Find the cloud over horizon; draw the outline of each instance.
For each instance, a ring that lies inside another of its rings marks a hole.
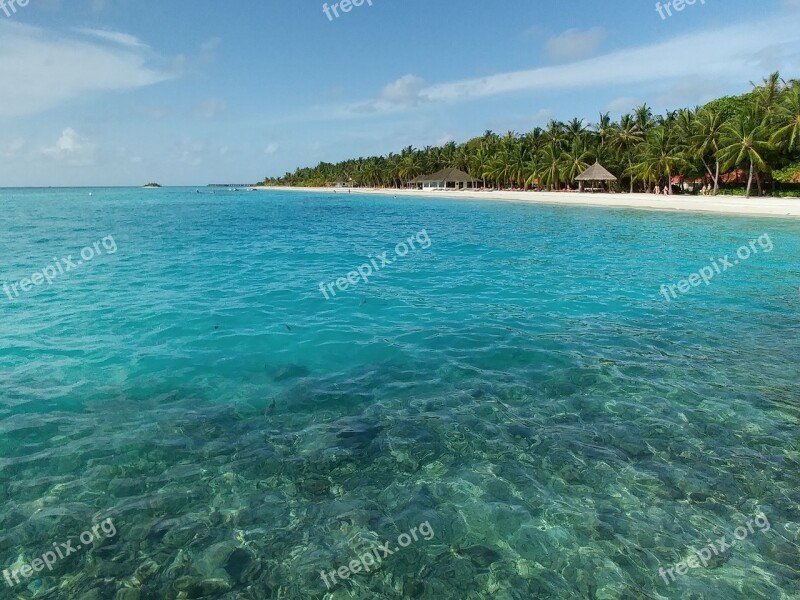
[[[490,76],[439,83],[422,88],[422,78],[410,74],[388,85],[376,100],[351,104],[341,108],[337,113],[340,118],[353,118],[371,112],[380,113],[407,109],[429,104],[451,104],[514,93],[567,90],[579,88],[596,89],[642,84],[663,83],[662,93],[665,97],[678,103],[694,95],[693,91],[713,89],[713,81],[730,78],[732,71],[743,81],[757,80],[776,69],[788,71],[800,63],[800,29],[786,19],[770,19],[761,22],[723,26],[717,29],[678,35],[669,40],[638,47],[624,49],[563,64],[495,74]],[[571,52],[578,54],[594,51],[602,37],[602,29],[592,33],[569,30],[549,40],[545,45],[555,57],[565,57]],[[565,50],[575,40],[582,41],[575,50]],[[387,94],[387,90],[403,92]]]
[[[67,34],[58,34],[43,28],[0,21],[0,81],[14,83],[0,86],[0,118],[5,118],[31,115],[57,107],[86,94],[95,94],[146,87],[171,79],[174,75],[147,65],[152,59],[152,51],[135,37],[124,33],[86,29]]]

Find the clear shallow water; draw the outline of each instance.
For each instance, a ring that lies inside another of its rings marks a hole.
[[[356,574],[330,591],[329,598],[598,598],[784,599],[800,597],[800,471],[798,358],[800,351],[800,226],[797,221],[466,202],[293,194],[134,190],[0,190],[0,278],[13,283],[111,234],[117,248],[15,299],[0,298],[0,567],[20,566],[106,518],[113,518],[118,534],[70,556],[10,589],[0,578],[0,598],[324,598],[327,589],[320,575],[428,520],[436,535],[391,555],[376,572]],[[318,283],[333,281],[424,228],[433,243],[382,269],[380,276],[325,301]],[[658,292],[766,232],[775,245],[670,304]],[[696,568],[667,586],[659,573],[764,511],[772,529],[754,532],[705,568]]]

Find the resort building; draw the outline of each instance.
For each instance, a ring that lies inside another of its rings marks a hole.
[[[410,182],[410,186],[415,189],[427,190],[446,189],[473,189],[478,187],[480,180],[473,178],[468,174],[458,169],[452,168],[445,168],[433,174],[420,176],[414,179]]]

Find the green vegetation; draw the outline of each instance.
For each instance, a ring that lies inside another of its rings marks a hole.
[[[484,187],[553,190],[576,187],[575,178],[597,159],[618,177],[620,190],[650,192],[654,186],[665,187],[672,193],[670,181],[681,180],[708,184],[713,194],[724,193],[751,195],[756,188],[759,195],[771,194],[783,196],[800,191],[800,80],[782,81],[778,73],[774,73],[743,96],[721,98],[701,107],[655,115],[646,104],[614,121],[607,114],[601,114],[598,123],[587,127],[581,119],[573,119],[567,123],[551,120],[548,126],[521,135],[513,132],[500,136],[490,131],[463,144],[448,143],[441,147],[427,147],[421,150],[407,147],[398,154],[348,160],[336,164],[322,163],[312,168],[301,168],[280,178],[267,178],[260,185],[323,186],[352,181],[356,186],[405,188],[415,177],[449,167],[461,169],[483,182]]]
[[[800,163],[795,163],[795,164],[788,166],[783,169],[773,172],[773,175],[776,180],[783,183],[787,183],[800,184]]]
[[[162,186],[160,184],[156,183],[149,183],[144,186],[146,188],[161,188]]]

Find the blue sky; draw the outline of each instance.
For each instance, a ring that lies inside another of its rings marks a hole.
[[[330,21],[318,0],[168,0],[32,0],[7,16],[0,6],[0,186],[139,185],[153,180],[170,185],[255,181],[299,166],[440,143],[452,139],[461,142],[487,130],[525,132],[554,118],[566,120],[576,116],[595,123],[600,109],[617,115],[646,100],[658,111],[697,104],[721,95],[741,92],[776,69],[786,78],[800,78],[800,0],[700,0],[663,20],[650,0],[495,0],[375,0]]]

